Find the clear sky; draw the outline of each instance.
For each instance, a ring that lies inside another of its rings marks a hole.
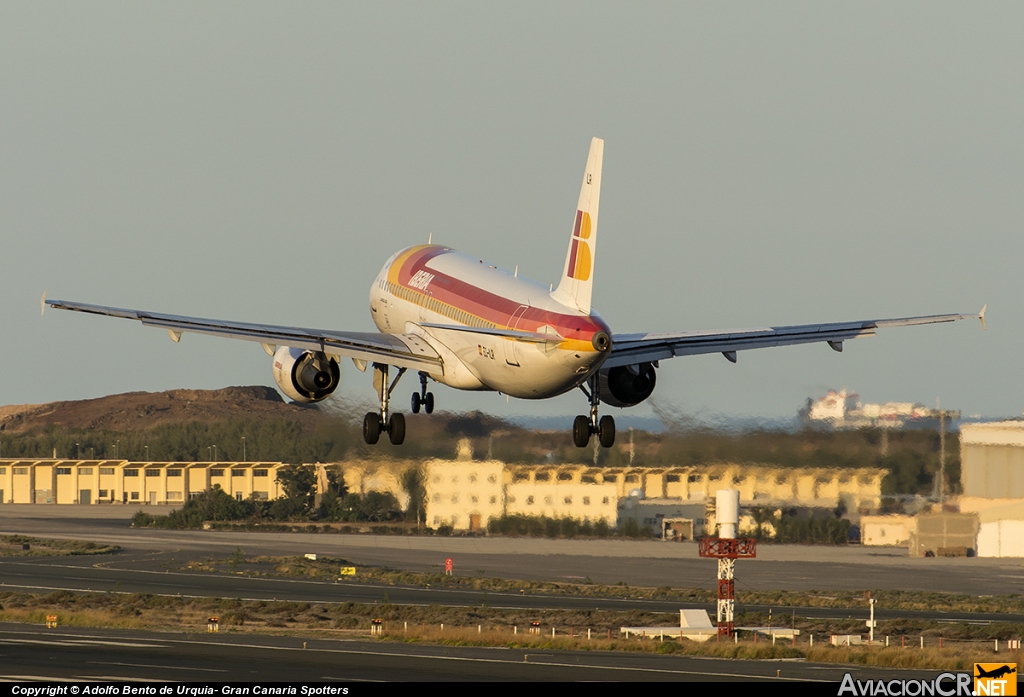
[[[371,281],[390,253],[429,238],[544,282],[556,281],[562,266],[590,138],[606,139],[594,305],[617,332],[718,329],[974,311],[989,303],[987,333],[976,322],[887,330],[833,353],[825,344],[744,352],[734,366],[718,354],[662,362],[655,402],[688,414],[776,418],[794,414],[808,397],[846,386],[868,401],[917,401],[989,416],[1019,415],[1024,404],[1019,368],[1024,332],[1021,262],[1024,257],[1024,3],[549,3],[7,2],[0,4],[0,318],[6,355],[0,366],[0,405],[84,398],[129,391],[272,383],[270,360],[256,344],[187,335],[175,346],[163,331],[131,322],[52,311],[40,318],[39,296],[237,320],[371,332],[367,297]],[[578,392],[543,403],[437,388],[439,408],[539,415],[584,413],[586,402]],[[370,377],[344,362],[342,393],[371,398]],[[415,382],[397,391],[403,409]]]

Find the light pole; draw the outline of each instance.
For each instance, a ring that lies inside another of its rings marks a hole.
[[[246,437],[241,437],[241,438],[243,449],[243,461],[247,461],[246,448]]]
[[[118,439],[115,444],[115,459],[119,459],[119,439]]]
[[[217,456],[217,448],[216,444],[211,446],[212,450],[212,459],[213,463],[218,461]]]
[[[75,442],[76,450],[76,460],[80,459],[80,447],[79,443]]]
[[[940,401],[937,397],[937,409],[939,417],[940,433],[940,459],[939,478],[938,495],[940,507],[945,501],[946,490],[945,475],[945,449],[946,419],[959,419],[961,415],[959,410],[949,411],[942,410]]]
[[[144,445],[146,461],[148,462],[149,460],[149,445]]]

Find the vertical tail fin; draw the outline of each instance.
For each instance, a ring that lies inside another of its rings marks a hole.
[[[552,294],[553,299],[564,305],[577,308],[583,313],[590,314],[597,230],[604,140],[594,137],[591,144],[568,251],[560,283]]]

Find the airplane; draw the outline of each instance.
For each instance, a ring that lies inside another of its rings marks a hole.
[[[142,325],[164,328],[175,343],[187,332],[258,342],[273,359],[273,377],[283,393],[299,404],[326,399],[340,385],[340,359],[348,357],[361,372],[371,366],[380,409],[365,414],[362,433],[367,444],[376,444],[383,432],[395,446],[405,441],[405,416],[391,411],[390,398],[401,377],[410,369],[418,373],[420,389],[411,395],[411,411],[431,413],[436,405],[428,380],[457,389],[493,391],[521,399],[547,399],[579,388],[589,401],[589,415],[576,415],[571,432],[575,445],[582,448],[596,435],[602,447],[613,447],[616,427],[612,415],[599,416],[600,404],[630,408],[652,396],[660,361],[679,356],[719,353],[735,364],[739,350],[822,342],[841,352],[845,340],[875,335],[878,328],[949,322],[969,318],[980,319],[984,328],[985,307],[977,314],[954,314],[722,331],[616,334],[592,307],[604,140],[592,139],[559,285],[539,283],[467,255],[446,246],[429,244],[410,247],[391,255],[372,283],[369,296],[370,313],[379,333],[336,331],[216,320],[104,306],[42,298],[42,306],[141,321]]]
[[[1011,668],[1010,665],[1005,664],[990,671],[987,671],[980,667],[980,664],[975,664],[975,670],[977,674],[975,677],[980,678],[993,678],[997,679],[1016,672],[1016,668]]]

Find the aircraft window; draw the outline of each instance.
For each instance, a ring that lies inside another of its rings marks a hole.
[[[586,505],[590,505],[590,499],[588,496],[584,496],[586,497],[583,497],[583,504]]]

